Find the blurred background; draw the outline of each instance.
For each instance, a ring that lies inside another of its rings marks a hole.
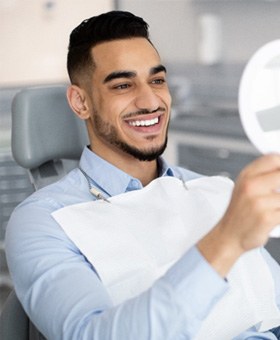
[[[12,287],[6,263],[4,240],[7,222],[14,207],[34,190],[25,169],[17,166],[11,155],[11,103],[14,95],[24,87],[45,84],[68,84],[65,62],[70,31],[84,19],[112,9],[128,10],[144,18],[150,25],[151,37],[168,69],[169,86],[173,96],[172,118],[170,126],[169,145],[165,155],[170,162],[175,163],[207,175],[226,175],[234,180],[243,166],[257,157],[258,153],[247,139],[241,126],[238,114],[238,88],[241,75],[245,65],[254,52],[262,45],[280,37],[280,0],[117,0],[0,0],[0,202],[0,309]]]

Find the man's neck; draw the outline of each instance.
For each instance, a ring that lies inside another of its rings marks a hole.
[[[126,173],[132,177],[137,178],[142,184],[144,187],[148,184],[153,180],[158,177],[159,172],[158,167],[158,160],[148,161],[141,161],[137,159],[132,156],[125,154],[120,155],[113,152],[111,153],[103,153],[96,149],[91,147],[92,151],[105,160],[118,168]]]
[[[124,164],[124,167],[120,167],[122,170],[131,176],[135,178],[139,179],[143,186],[144,186],[148,185],[151,181],[158,177],[158,163],[156,160],[152,161],[144,161],[134,160],[136,161]]]

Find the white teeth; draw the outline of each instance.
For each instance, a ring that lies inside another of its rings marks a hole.
[[[130,120],[129,125],[134,126],[151,126],[157,124],[159,122],[159,118],[157,116],[156,118],[149,120],[143,120],[131,121]]]

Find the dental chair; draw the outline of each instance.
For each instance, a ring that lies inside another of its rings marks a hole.
[[[83,148],[88,142],[88,138],[84,122],[78,119],[71,110],[66,99],[66,86],[49,86],[47,87],[37,87],[24,89],[15,96],[12,105],[12,153],[14,158],[19,165],[27,169],[31,182],[36,190],[59,179],[77,165]],[[45,339],[38,331],[29,319],[17,298],[15,291],[11,291],[0,316],[0,340],[41,340]],[[280,263],[280,253],[278,259]]]
[[[63,85],[59,86],[52,86],[27,88],[16,94],[12,103],[12,153],[15,160],[20,166],[27,169],[31,182],[36,190],[61,178],[77,165],[84,146],[88,144],[88,138],[86,128],[84,122],[76,117],[69,106],[66,97],[66,86]],[[14,291],[12,291],[6,301],[0,317],[0,340],[40,340],[45,339],[37,330],[25,313]]]
[[[70,108],[66,98],[66,86],[51,86],[47,87],[37,87],[25,89],[18,93],[15,97],[12,103],[12,153],[15,160],[19,165],[27,169],[31,180],[36,190],[59,179],[76,166],[83,148],[88,142],[87,134],[84,122],[77,118]]]

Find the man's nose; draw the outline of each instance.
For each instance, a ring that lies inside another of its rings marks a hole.
[[[146,85],[147,86],[142,86],[139,90],[135,99],[135,104],[139,110],[147,110],[151,112],[157,110],[160,106],[160,98],[150,86]]]

